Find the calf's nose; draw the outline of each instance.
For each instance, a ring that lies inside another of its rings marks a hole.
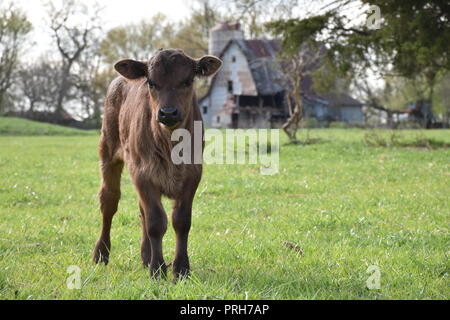
[[[172,125],[177,123],[180,119],[180,114],[177,108],[171,107],[164,107],[166,108],[161,108],[158,113],[158,121],[166,125]]]
[[[159,114],[159,116],[164,118],[167,117],[176,117],[178,114],[178,110],[175,108],[171,107],[168,107],[160,109]]]

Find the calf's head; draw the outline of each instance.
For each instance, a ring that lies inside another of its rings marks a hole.
[[[193,107],[192,103],[194,94],[193,82],[196,77],[205,77],[213,75],[218,71],[222,64],[221,60],[212,56],[205,56],[199,59],[194,59],[188,56],[181,50],[168,49],[170,50],[160,50],[147,62],[142,62],[128,59],[119,61],[114,67],[122,76],[130,80],[145,79],[148,87],[150,100],[149,104],[152,112],[152,117],[163,126],[169,129],[174,129],[181,125],[191,112]]]

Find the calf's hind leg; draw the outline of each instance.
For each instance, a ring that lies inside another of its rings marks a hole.
[[[102,179],[102,184],[99,192],[100,208],[102,215],[102,228],[101,233],[94,250],[93,257],[95,263],[103,263],[108,264],[111,247],[110,233],[113,217],[117,211],[118,205],[120,198],[120,183],[123,166],[123,161],[117,161],[114,163],[102,161],[101,165]]]
[[[150,240],[147,233],[147,228],[146,224],[145,213],[143,208],[141,204],[140,206],[141,217],[142,229],[142,233],[141,252],[141,256],[143,265],[145,268],[149,268],[151,263],[151,247]]]

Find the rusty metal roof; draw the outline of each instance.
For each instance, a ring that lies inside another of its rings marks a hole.
[[[283,79],[283,75],[279,69],[277,61],[275,60],[277,52],[280,50],[280,42],[277,40],[232,40],[240,47],[247,59],[259,95],[273,95],[285,90],[282,85]]]
[[[279,40],[238,40],[234,39],[229,41],[229,42],[222,51],[219,56],[221,58],[232,44],[236,43],[242,51],[246,57],[254,80],[257,91],[259,95],[274,95],[285,90],[282,84],[283,80],[283,76],[277,65],[276,56],[281,47]],[[198,100],[200,101],[209,96],[217,78],[217,73],[212,80],[207,93],[201,98]]]
[[[255,39],[257,40],[239,40],[235,39],[230,41],[220,54],[221,59],[225,53],[233,43],[237,44],[244,54],[248,62],[257,91],[259,95],[275,95],[286,90],[283,84],[285,83],[283,74],[279,66],[279,62],[276,58],[277,54],[281,49],[281,42],[277,40]],[[312,85],[312,80],[311,75],[307,75],[302,83],[302,90],[306,96],[312,99],[320,98],[325,100],[327,104],[334,106],[346,105],[359,106],[363,104],[344,93],[334,94],[323,94],[319,96],[315,94]],[[213,79],[206,95],[199,100],[201,100],[209,95],[217,77],[217,74]],[[318,66],[308,66],[315,69]]]
[[[338,93],[326,93],[320,94],[320,97],[326,100],[330,106],[338,107],[341,106],[351,106],[362,107],[363,105],[361,102],[353,98],[349,95],[346,93],[340,92]]]
[[[249,60],[260,58],[275,58],[277,53],[280,49],[280,40],[269,40],[257,39],[255,40],[237,40],[239,45],[245,52]]]

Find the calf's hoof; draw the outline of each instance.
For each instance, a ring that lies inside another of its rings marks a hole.
[[[150,275],[152,279],[156,279],[161,278],[165,279],[167,276],[167,266],[163,261],[162,263],[154,264],[153,263],[150,267]]]
[[[187,279],[190,275],[190,267],[189,262],[186,261],[182,262],[176,262],[175,260],[173,268],[173,272],[174,280],[175,282],[181,279]]]
[[[142,263],[143,267],[147,269],[150,268],[151,264],[151,253],[143,252],[141,254]]]
[[[103,263],[103,264],[107,265],[109,262],[110,249],[110,245],[107,244],[103,242],[98,242],[94,250],[93,255],[93,259],[94,263],[99,264]]]

